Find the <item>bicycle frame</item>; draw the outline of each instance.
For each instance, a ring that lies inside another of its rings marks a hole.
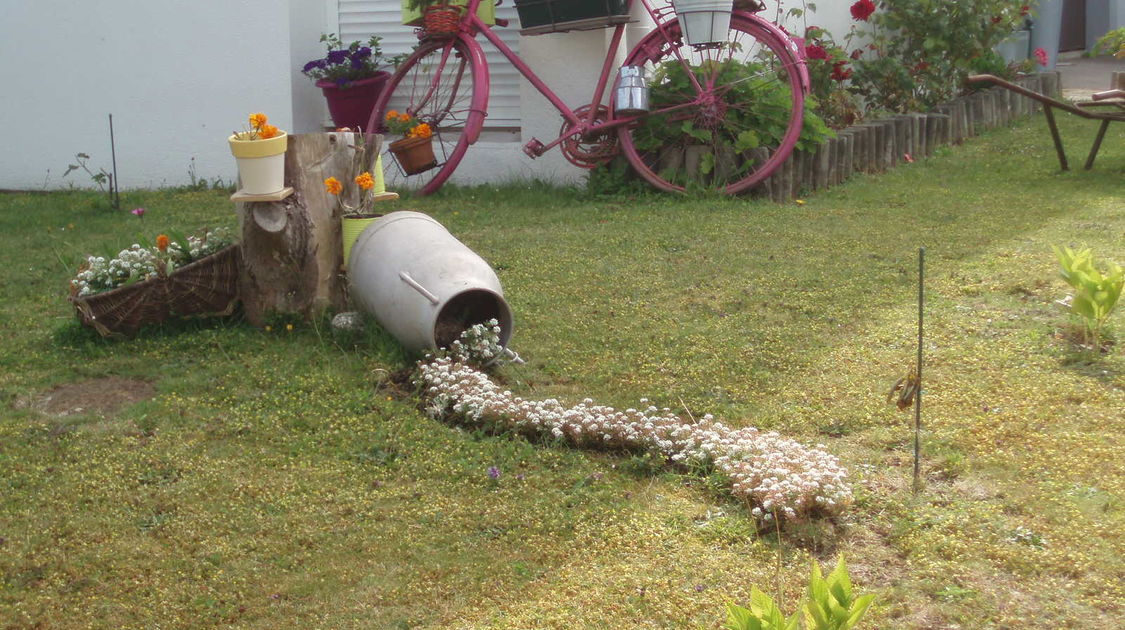
[[[477,17],[477,10],[481,2],[490,0],[468,0],[460,31],[457,37],[467,41],[475,38],[477,33],[482,34],[536,90],[553,105],[570,125],[563,134],[545,145],[534,139],[525,146],[525,153],[534,158],[559,145],[566,139],[575,135],[595,134],[624,126],[656,113],[665,113],[692,106],[696,103],[688,103],[649,112],[618,117],[613,112],[612,97],[608,103],[609,119],[603,122],[596,122],[596,117],[612,73],[626,24],[615,24],[609,48],[589,104],[593,105],[582,119],[521,59],[493,32],[492,27]],[[802,50],[775,25],[749,12],[734,10],[738,14],[759,24],[783,41],[798,62],[798,71],[804,91],[808,93],[810,83]],[[673,41],[665,26],[671,7],[656,9],[649,0],[639,0],[655,24],[655,29],[662,34],[665,42],[671,46]],[[688,76],[697,89],[701,88],[693,73],[687,72]],[[631,9],[635,0],[626,0],[627,7]],[[676,55],[682,64],[686,62],[677,50]],[[484,101],[487,107],[488,94],[486,90]]]

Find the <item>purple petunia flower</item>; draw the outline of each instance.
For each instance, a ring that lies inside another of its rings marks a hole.
[[[315,60],[309,62],[303,67],[302,72],[306,73],[314,69],[319,68],[321,63],[323,63],[323,60]]]
[[[353,58],[351,61],[351,67],[354,69],[362,69],[364,66],[364,60],[360,58]]]
[[[363,59],[371,56],[372,52],[371,47],[363,46],[353,53],[353,58]]]
[[[327,63],[333,65],[340,64],[347,60],[349,56],[349,52],[346,50],[334,50],[328,52],[327,59],[326,58]]]
[[[349,80],[346,78],[341,77],[341,78],[336,79],[335,83],[339,87],[343,87],[349,83]]]
[[[501,477],[501,472],[498,468],[494,466],[490,466],[487,470],[488,477],[493,480],[497,480]]]
[[[143,217],[146,211],[145,207],[137,207],[130,212],[137,217]]]

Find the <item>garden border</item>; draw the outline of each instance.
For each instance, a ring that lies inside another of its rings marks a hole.
[[[906,154],[914,158],[930,157],[939,146],[957,144],[986,130],[1008,124],[1014,120],[1042,110],[1042,105],[1034,100],[999,87],[994,87],[965,95],[935,108],[931,112],[904,114],[864,122],[836,131],[837,135],[819,146],[815,152],[794,151],[778,170],[755,189],[755,195],[769,198],[776,202],[788,202],[808,192],[826,189],[839,185],[857,173],[882,173],[906,161]],[[1013,82],[1032,91],[1057,98],[1061,90],[1061,73],[1054,71],[1017,77]]]

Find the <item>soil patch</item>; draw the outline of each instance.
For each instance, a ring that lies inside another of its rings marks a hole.
[[[111,376],[57,386],[41,396],[32,403],[31,407],[45,414],[55,417],[63,417],[80,414],[94,414],[109,417],[122,408],[155,397],[155,387],[149,382],[138,379]]]

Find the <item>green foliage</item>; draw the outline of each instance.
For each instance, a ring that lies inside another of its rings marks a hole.
[[[723,96],[728,105],[720,126],[712,128],[699,127],[693,119],[669,125],[666,117],[654,116],[647,118],[634,135],[639,151],[650,151],[662,146],[684,144],[686,138],[692,138],[699,143],[716,147],[726,146],[737,152],[747,151],[761,145],[776,146],[781,143],[793,109],[792,94],[784,81],[777,80],[775,71],[765,62],[743,62],[731,59],[723,62],[713,81],[720,86],[731,86]],[[654,108],[675,104],[684,99],[683,94],[692,92],[692,84],[682,64],[677,61],[670,61],[659,65],[651,81],[651,101]],[[817,114],[805,110],[804,123],[796,149],[808,151],[814,149],[833,134]],[[714,66],[704,64],[692,69],[698,80],[709,81]],[[753,164],[746,163],[740,168],[749,169]],[[712,164],[716,156],[712,153],[710,157]]]
[[[1091,250],[1087,247],[1076,252],[1068,247],[1061,248],[1052,246],[1060,263],[1060,272],[1062,277],[1075,291],[1070,304],[1071,311],[1083,318],[1087,340],[1093,342],[1097,347],[1100,334],[1108,318],[1114,309],[1120,297],[1125,279],[1125,273],[1118,264],[1110,262],[1107,269],[1101,270],[1095,266]]]
[[[845,48],[836,42],[828,31],[820,27],[812,26],[805,30],[805,45],[806,63],[809,74],[812,99],[808,105],[830,128],[839,129],[849,126],[861,118],[862,114],[856,98],[845,86],[854,73],[849,56]]]
[[[853,91],[864,97],[869,105],[900,112],[925,110],[958,95],[967,75],[982,71],[1010,73],[997,58],[993,47],[1023,25],[1028,15],[1022,4],[1008,0],[985,0],[951,3],[946,0],[883,0],[867,21],[874,27],[869,31],[862,29],[854,32],[862,38],[871,38],[870,52],[854,62]]]
[[[1092,52],[1096,55],[1101,54],[1113,54],[1119,58],[1125,57],[1125,26],[1108,32],[1098,40]]]
[[[794,614],[786,618],[772,598],[760,591],[757,587],[753,587],[751,593],[751,603],[750,608],[745,608],[733,603],[728,603],[727,609],[728,617],[725,627],[728,630],[796,630],[798,622],[798,615]]]
[[[843,555],[840,555],[836,568],[826,578],[822,577],[819,563],[814,560],[808,591],[808,598],[804,607],[806,630],[849,630],[855,627],[871,605],[875,595],[870,594],[855,596]]]
[[[850,630],[858,624],[870,606],[875,596],[871,594],[855,596],[843,555],[841,555],[835,569],[825,578],[822,573],[818,562],[814,560],[805,602],[797,612],[787,618],[773,600],[755,587],[751,590],[751,604],[749,609],[730,603],[727,608],[728,618],[725,628],[729,630],[795,630],[799,620],[803,618],[803,630]]]

